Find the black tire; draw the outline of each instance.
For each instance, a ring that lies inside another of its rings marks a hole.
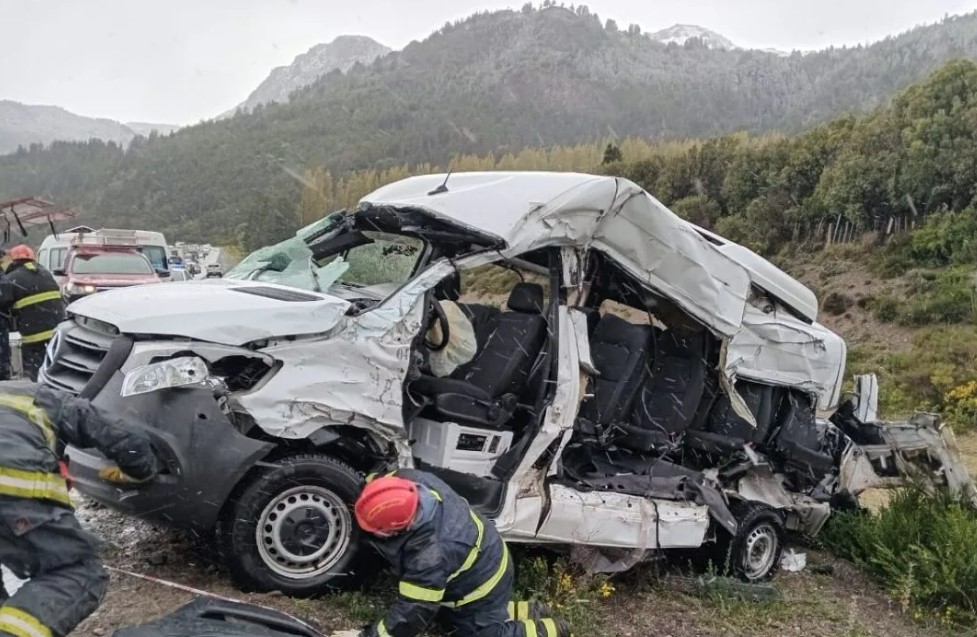
[[[762,503],[752,501],[733,505],[732,511],[737,520],[738,526],[736,535],[732,537],[724,531],[720,531],[717,558],[725,573],[733,575],[747,582],[759,582],[771,580],[777,572],[785,545],[785,533],[783,519],[777,511]]]
[[[277,590],[289,596],[306,597],[321,593],[331,588],[341,588],[355,584],[355,563],[361,543],[361,534],[352,511],[352,505],[363,486],[363,480],[356,471],[336,459],[320,454],[298,454],[277,460],[277,468],[260,470],[249,475],[235,491],[224,511],[218,531],[218,540],[223,559],[236,582],[245,590],[260,592]]]

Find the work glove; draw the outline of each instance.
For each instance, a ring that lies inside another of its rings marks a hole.
[[[123,472],[117,465],[114,465],[100,470],[98,474],[99,478],[106,481],[118,484],[143,484],[149,482],[152,478],[150,477],[142,479],[135,478]]]

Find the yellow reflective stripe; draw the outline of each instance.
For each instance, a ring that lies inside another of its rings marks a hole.
[[[7,394],[0,394],[0,406],[8,407],[17,411],[25,416],[41,430],[49,447],[53,450],[55,446],[56,440],[53,424],[43,409],[35,405],[32,397]]]
[[[11,309],[18,310],[31,305],[53,300],[58,300],[62,298],[60,291],[48,291],[25,297],[17,301],[13,305]]]
[[[57,474],[41,472],[36,472],[0,467],[0,495],[5,495],[22,498],[35,499],[49,499],[70,506],[71,502],[67,487],[63,477]]]
[[[442,496],[436,490],[428,488],[430,492],[438,502],[442,502]]]
[[[22,336],[21,341],[22,344],[30,344],[40,342],[51,339],[54,334],[54,330],[52,329],[43,332]]]
[[[447,581],[450,582],[472,567],[475,563],[480,553],[480,549],[484,533],[484,525],[473,510],[469,512],[476,526],[477,532],[477,536],[475,545],[470,551],[464,562],[460,568],[450,575]]]
[[[485,597],[492,592],[505,575],[508,566],[509,554],[506,546],[503,543],[503,555],[497,570],[489,579],[470,593],[453,604],[454,607],[460,607],[479,600]]]
[[[0,631],[4,631],[12,634],[18,637],[52,637],[51,630],[30,614],[20,609],[8,606],[0,607]]]
[[[540,620],[545,630],[546,637],[557,637],[557,629],[555,620],[551,618],[547,618]]]
[[[380,637],[392,637],[387,630],[383,621],[381,620],[377,626],[377,632]]]
[[[432,589],[421,587],[406,581],[399,582],[399,591],[400,595],[406,598],[419,601],[436,603],[442,601],[445,594],[445,589]]]
[[[534,620],[523,620],[522,623],[524,624],[525,628],[526,637],[539,637],[536,624]]]

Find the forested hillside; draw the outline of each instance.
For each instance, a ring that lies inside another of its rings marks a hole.
[[[367,66],[329,74],[285,103],[259,107],[253,113],[187,128],[167,137],[138,138],[127,150],[99,142],[31,147],[0,159],[0,197],[37,193],[82,209],[94,224],[150,225],[191,238],[227,241],[260,234],[252,226],[281,216],[262,214],[261,206],[295,210],[302,186],[296,176],[320,167],[343,181],[352,170],[405,172],[404,164],[448,165],[453,154],[493,156],[482,164],[589,169],[594,165],[514,161],[527,146],[546,148],[586,143],[589,157],[598,157],[608,139],[630,137],[660,140],[776,130],[794,133],[844,112],[872,109],[952,57],[977,57],[977,14],[948,19],[869,46],[786,56],[756,51],[711,49],[693,38],[681,46],[655,42],[635,27],[621,28],[583,8],[526,9],[474,15]],[[709,193],[724,213],[739,212],[751,191],[738,198],[720,197],[715,190]],[[855,120],[845,119],[817,134],[842,136]],[[752,149],[758,141],[713,141],[709,148],[731,144]]]

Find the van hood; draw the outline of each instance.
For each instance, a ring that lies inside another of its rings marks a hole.
[[[335,326],[344,315],[350,304],[343,300],[329,295],[272,284],[218,279],[201,281],[176,282],[165,285],[131,287],[97,293],[74,302],[68,308],[68,313],[112,324],[125,334],[173,336],[237,346],[264,339],[326,332]]]

